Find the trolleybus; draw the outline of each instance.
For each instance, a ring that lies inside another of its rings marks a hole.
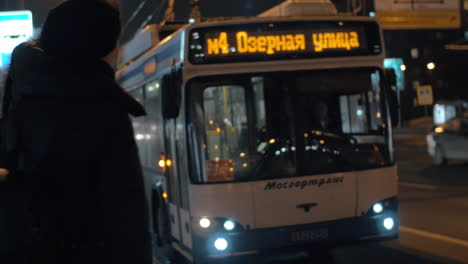
[[[395,165],[388,94],[390,82],[384,75],[383,60],[385,56],[380,25],[372,17],[303,17],[261,18],[188,24],[161,41],[156,41],[152,26],[146,27],[136,40],[128,45],[123,57],[130,61],[118,69],[118,82],[147,108],[148,116],[134,119],[134,129],[146,180],[151,209],[151,226],[156,258],[175,252],[194,263],[219,262],[225,258],[274,256],[294,252],[309,252],[315,248],[332,247],[347,243],[392,239],[398,238],[397,171]]]

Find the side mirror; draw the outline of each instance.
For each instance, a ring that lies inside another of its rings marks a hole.
[[[181,103],[182,93],[182,74],[180,70],[176,71],[173,71],[163,77],[162,82],[162,109],[164,118],[170,119],[174,119],[179,115]]]
[[[387,100],[389,104],[389,111],[391,119],[393,126],[397,125],[399,122],[399,108],[398,97],[397,92],[393,89],[391,88],[396,86],[396,75],[394,69],[388,68],[386,69],[385,70],[385,78],[386,86],[385,84],[386,95],[388,100]]]

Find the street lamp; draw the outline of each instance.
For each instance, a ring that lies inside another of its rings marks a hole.
[[[427,65],[427,69],[431,71],[435,69],[436,65],[435,67],[435,63],[431,62],[430,61]]]

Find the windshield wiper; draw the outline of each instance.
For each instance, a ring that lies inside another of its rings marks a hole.
[[[296,149],[296,146],[291,145],[291,141],[287,139],[270,139],[269,142],[261,142],[257,147],[258,154],[260,157],[254,172],[254,178],[257,179],[265,174],[261,171],[275,158],[280,158],[280,162],[286,162],[290,159],[285,156],[294,152],[301,152]],[[321,155],[325,155],[330,158],[338,169],[337,171],[346,170],[355,170],[354,166],[346,159],[341,148],[336,148],[342,144],[332,144],[333,146],[327,145],[324,141],[323,144],[317,144],[314,146],[310,144],[303,145],[305,147],[304,151],[314,151],[315,154]],[[356,140],[350,136],[341,136],[328,133],[327,134],[321,134],[327,138],[331,138],[338,139],[340,143],[344,140],[348,141],[353,140],[355,145]],[[293,163],[297,166],[297,160]],[[304,159],[305,157],[300,157],[300,159]],[[295,156],[295,160],[299,157]]]

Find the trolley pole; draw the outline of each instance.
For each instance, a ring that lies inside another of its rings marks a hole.
[[[164,21],[167,22],[174,22],[175,20],[174,6],[175,0],[169,0],[168,6],[166,10],[165,15]]]
[[[190,15],[190,18],[195,19],[195,21],[200,22],[202,18],[202,16],[199,8],[200,4],[200,0],[192,0],[191,3],[191,7],[192,7]]]

